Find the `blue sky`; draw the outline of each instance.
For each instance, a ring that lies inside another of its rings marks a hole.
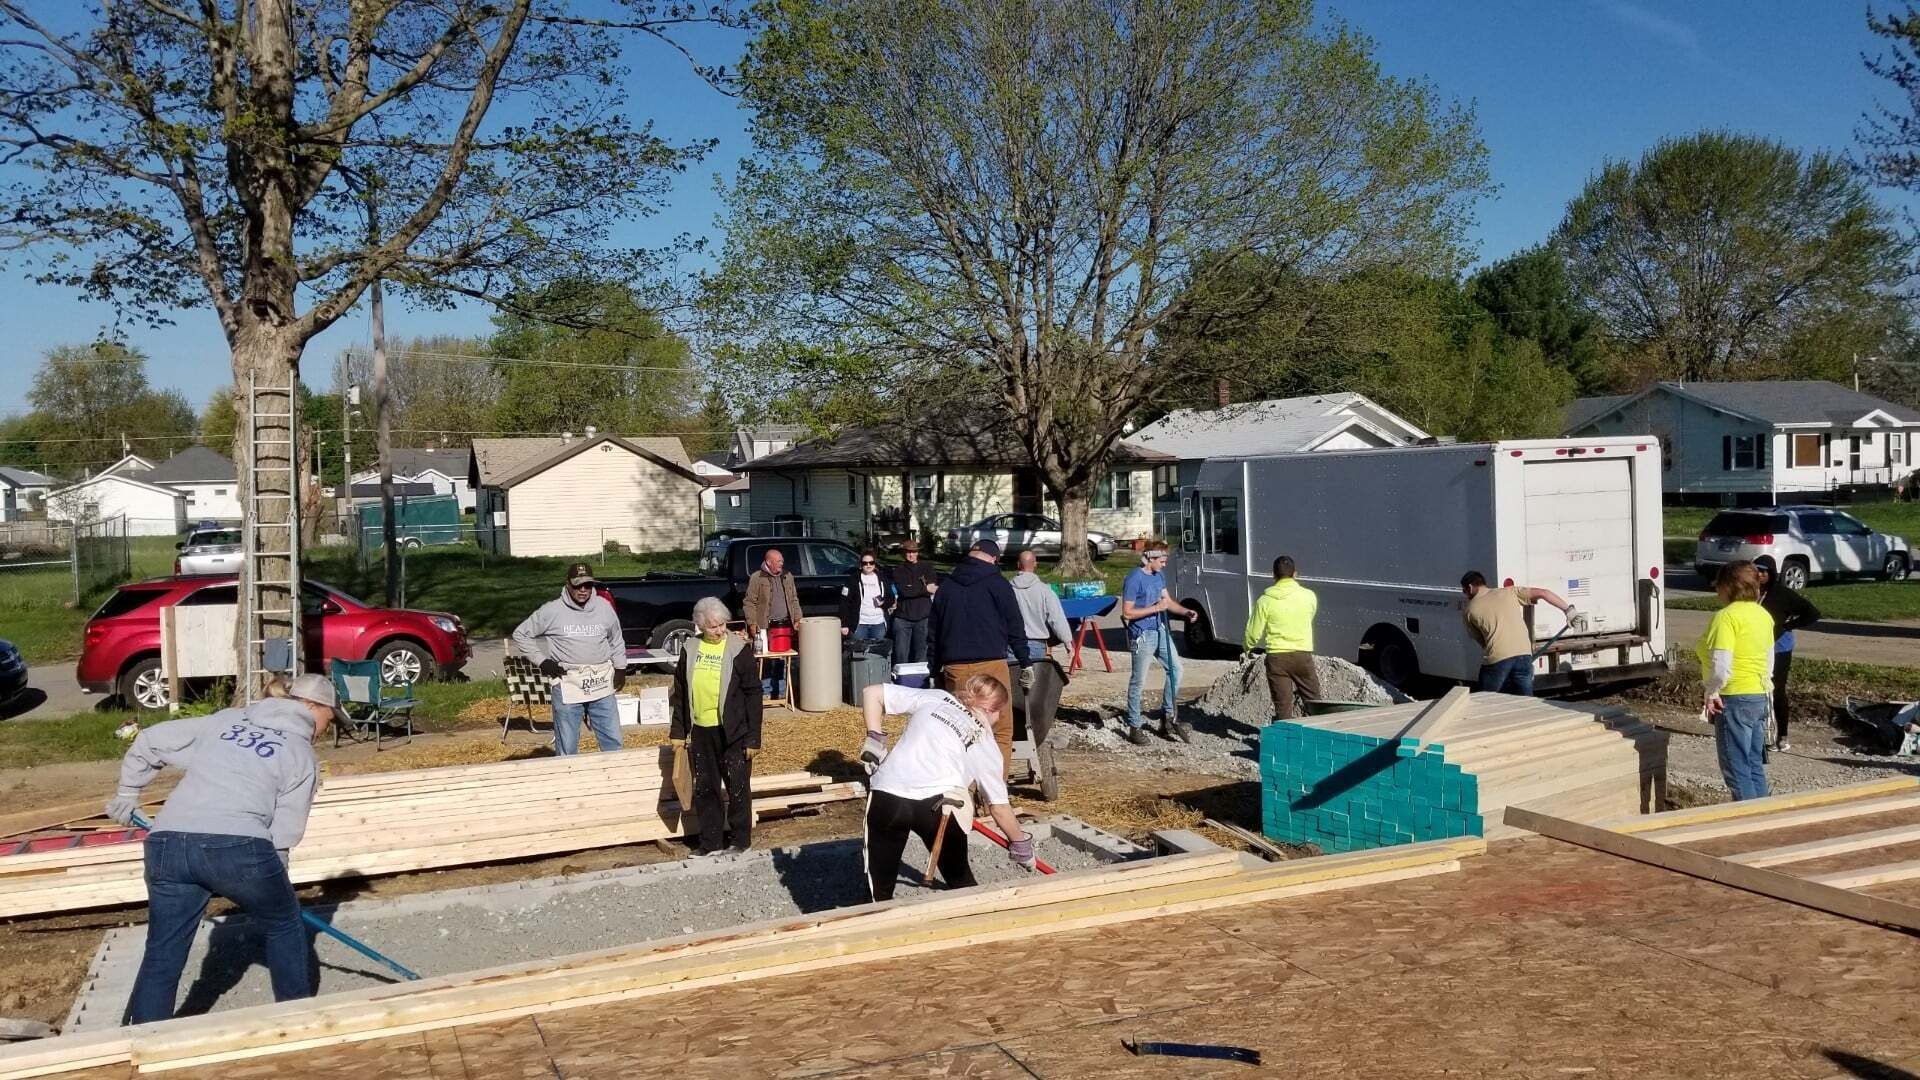
[[[1860,63],[1861,51],[1879,49],[1864,25],[1865,4],[1848,0],[1397,0],[1322,0],[1322,14],[1344,20],[1375,40],[1379,62],[1389,74],[1425,79],[1443,95],[1475,106],[1498,190],[1480,204],[1474,237],[1480,262],[1497,258],[1544,239],[1592,171],[1608,158],[1634,158],[1662,137],[1711,127],[1763,134],[1800,148],[1847,151],[1863,109],[1891,97]],[[651,116],[668,138],[717,137],[721,144],[705,165],[681,178],[665,211],[633,225],[623,241],[656,245],[684,232],[719,239],[714,180],[728,175],[747,146],[744,115],[659,46],[636,45],[627,60],[644,84],[629,106],[635,116]],[[16,268],[0,265],[0,320],[10,355],[0,387],[0,414],[24,409],[28,377],[43,350],[60,343],[84,342],[114,321],[112,310],[35,284]],[[179,312],[176,325],[159,329],[129,328],[129,338],[149,354],[151,381],[183,392],[197,407],[229,376],[225,344],[210,312]],[[490,328],[485,310],[413,311],[389,305],[389,334],[484,333]],[[310,385],[327,386],[336,350],[366,341],[366,319],[362,311],[343,320],[309,346],[306,363]],[[704,52],[725,44],[709,38]]]

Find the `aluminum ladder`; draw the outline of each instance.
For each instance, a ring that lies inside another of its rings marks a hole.
[[[262,386],[256,373],[249,372],[246,389],[248,440],[246,498],[242,508],[244,565],[241,610],[247,642],[239,698],[247,704],[258,699],[267,676],[300,672],[301,628],[299,537],[298,375],[291,368],[286,385]],[[284,523],[260,524],[261,510],[285,506]]]

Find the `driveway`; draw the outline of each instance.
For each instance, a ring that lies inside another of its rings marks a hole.
[[[1920,620],[1903,620],[1872,623],[1822,620],[1816,629],[1795,631],[1795,656],[1897,667],[1920,667]],[[1695,643],[1706,628],[1712,616],[1712,612],[1668,609],[1667,635],[1670,651],[1679,656],[1690,656]]]

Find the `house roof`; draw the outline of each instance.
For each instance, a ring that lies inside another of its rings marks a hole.
[[[155,466],[153,462],[139,455],[130,453],[101,471],[101,475],[110,474],[126,474],[132,472],[143,473],[150,470]]]
[[[166,487],[151,483],[144,479],[144,474],[138,476],[103,472],[51,492],[48,497],[52,499],[71,491],[106,482],[112,482],[128,484],[138,488],[160,493],[171,498],[183,500],[187,497],[185,493],[171,487]]]
[[[491,438],[473,440],[470,454],[478,486],[506,486],[509,479],[515,482],[536,463],[543,470],[587,444],[614,436],[597,435],[592,437],[576,436],[570,440],[556,437]],[[690,476],[694,475],[683,445],[678,437],[618,437],[620,442],[638,452],[661,461]]]
[[[746,476],[732,476],[712,486],[714,490],[722,492],[738,492],[750,490],[750,478]],[[717,481],[721,478],[709,478]]]
[[[1563,431],[1571,432],[1610,412],[1616,407],[1632,399],[1635,395],[1611,395],[1575,399],[1568,404],[1563,414]]]
[[[1637,395],[1614,398],[1581,399],[1568,409],[1569,433],[1634,400],[1656,392],[1672,393],[1755,421],[1778,426],[1850,426],[1877,410],[1904,424],[1920,424],[1920,412],[1822,379],[1763,381],[1697,382],[1681,383],[1657,382]],[[1604,403],[1582,409],[1588,401]]]
[[[1307,451],[1346,427],[1360,424],[1395,442],[1410,441],[1404,432],[1388,431],[1381,421],[1388,419],[1423,438],[1426,433],[1357,393],[1336,393],[1235,404],[1210,410],[1178,409],[1130,436],[1133,443],[1187,460],[1221,456]]]
[[[396,475],[415,476],[430,470],[437,471],[451,479],[458,480],[466,476],[470,452],[465,448],[394,448],[388,452]]]
[[[430,483],[397,482],[393,485],[395,497],[426,497],[435,495],[433,487]],[[382,498],[381,485],[376,482],[371,483],[353,483],[350,488],[350,498],[356,500]]]
[[[56,479],[34,471],[20,468],[0,466],[0,480],[17,487],[50,487],[58,483]]]
[[[232,461],[207,447],[198,445],[186,448],[142,475],[141,479],[154,484],[182,484],[232,482],[236,477],[236,469]]]
[[[1022,468],[1030,464],[1030,457],[1004,427],[968,433],[887,427],[849,429],[829,439],[812,439],[738,466],[742,472],[805,468]],[[1117,463],[1171,463],[1174,457],[1124,441],[1115,444],[1112,460]]]

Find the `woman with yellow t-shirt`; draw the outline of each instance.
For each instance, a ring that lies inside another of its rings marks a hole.
[[[670,740],[676,747],[689,747],[694,780],[692,806],[686,809],[699,830],[690,836],[696,857],[715,854],[727,848],[739,853],[749,848],[752,817],[750,785],[751,761],[760,748],[763,697],[754,646],[743,635],[726,633],[730,612],[718,597],[706,597],[694,604],[693,619],[698,635],[687,639],[674,678]]]
[[[1724,606],[1716,612],[1697,646],[1704,687],[1704,712],[1714,724],[1719,762],[1726,783],[1736,801],[1767,796],[1768,788],[1763,765],[1773,661],[1773,618],[1760,604],[1760,577],[1752,562],[1740,559],[1721,568],[1715,586]]]

